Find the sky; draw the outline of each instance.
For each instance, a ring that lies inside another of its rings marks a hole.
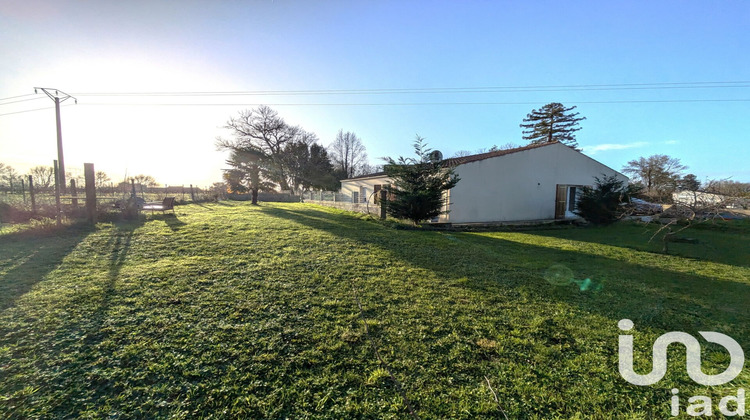
[[[584,153],[619,171],[630,160],[661,153],[677,158],[702,181],[721,178],[750,183],[750,2],[746,1],[527,1],[173,1],[0,1],[0,161],[23,173],[38,165],[51,165],[57,155],[54,102],[33,87],[53,88],[76,97],[63,102],[61,117],[66,169],[81,172],[84,162],[92,162],[116,181],[135,174],[153,175],[160,184],[207,186],[220,180],[226,154],[215,148],[216,137],[232,138],[223,125],[241,110],[269,104],[289,123],[317,134],[320,144],[330,145],[339,129],[354,132],[363,140],[372,164],[382,164],[382,157],[410,156],[417,133],[445,156],[510,143],[525,145],[519,125],[527,114],[550,102],[560,102],[584,116],[577,140]]]

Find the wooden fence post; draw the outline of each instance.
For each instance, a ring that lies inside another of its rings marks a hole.
[[[136,194],[135,181],[134,179],[131,179],[131,198],[135,199],[136,198]]]
[[[33,178],[30,174],[28,177],[29,185],[29,190],[31,202],[32,209],[32,213],[36,215],[36,210],[35,195],[33,187]]]
[[[94,167],[94,163],[84,163],[84,176],[85,184],[86,206],[88,217],[90,222],[95,223],[97,222],[97,214],[96,191],[96,184]]]
[[[25,182],[23,178],[21,176],[21,188],[23,197],[24,205],[26,204],[26,197]]]
[[[194,185],[190,184],[190,193],[191,199],[194,203],[195,202],[195,198],[194,193],[193,186]]]
[[[71,179],[70,182],[71,193],[72,199],[72,206],[77,209],[78,203],[75,179]]]

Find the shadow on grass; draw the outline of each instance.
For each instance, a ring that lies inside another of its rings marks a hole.
[[[51,408],[54,418],[76,418],[81,416],[81,407],[70,403],[70,401],[84,401],[91,397],[90,388],[78,386],[80,372],[93,370],[92,365],[97,364],[96,350],[99,344],[107,340],[113,329],[105,327],[110,309],[117,296],[117,283],[120,278],[120,273],[130,252],[134,232],[146,222],[145,217],[131,221],[114,223],[111,236],[103,252],[108,255],[106,264],[107,275],[101,284],[101,288],[96,287],[91,289],[93,299],[92,310],[84,316],[85,321],[72,323],[63,328],[59,328],[53,341],[55,343],[65,343],[67,337],[74,335],[84,338],[77,344],[66,343],[69,351],[76,351],[78,356],[60,364],[60,369],[64,372],[58,380],[58,385],[65,389],[66,395],[62,402]],[[88,386],[97,389],[96,395],[97,399],[114,393],[111,381],[101,379],[98,375],[92,374],[87,378]]]
[[[149,218],[149,220],[158,220],[162,221],[173,231],[178,231],[187,224],[182,221],[174,214],[161,214],[159,215],[155,215]]]
[[[213,211],[217,210],[213,208],[212,208],[201,203],[195,202],[194,202],[190,204],[192,204],[196,206],[200,207]]]
[[[11,255],[10,262],[11,268],[4,274],[0,274],[0,311],[15,305],[17,299],[28,292],[34,285],[43,280],[49,273],[57,268],[66,256],[94,230],[90,225],[76,225],[69,227],[46,232],[25,231],[0,237],[0,249]]]
[[[261,210],[272,216],[280,217],[345,238],[386,250],[396,258],[433,272],[440,277],[460,285],[490,292],[499,288],[509,289],[524,294],[529,301],[540,302],[562,301],[590,313],[601,315],[613,320],[613,327],[618,319],[628,318],[640,325],[663,330],[694,330],[697,324],[703,328],[718,327],[735,334],[734,338],[744,345],[750,344],[750,334],[746,326],[750,324],[750,314],[744,308],[750,296],[750,285],[741,281],[720,280],[706,276],[641,265],[615,258],[516,242],[494,237],[480,236],[467,233],[446,233],[431,231],[400,231],[388,229],[377,223],[364,221],[356,217],[307,208],[300,210],[265,207]],[[604,287],[600,292],[580,291],[575,285],[555,286],[543,280],[543,272],[554,264],[563,264],[571,268],[576,279],[588,278],[603,283]]]
[[[110,253],[108,265],[108,275],[106,284],[104,288],[100,305],[92,316],[95,325],[92,331],[99,331],[116,290],[116,285],[121,269],[130,250],[133,235],[135,230],[144,224],[144,220],[140,219],[139,220],[127,223],[119,223],[114,225],[115,232],[110,243]]]
[[[741,223],[734,224],[727,222],[715,225],[710,224],[698,225],[685,229],[678,234],[677,238],[692,238],[687,242],[670,242],[669,247],[669,254],[683,257],[743,267],[750,267],[750,236],[744,231]],[[654,236],[661,226],[652,224],[648,225],[639,225],[632,223],[626,223],[603,227],[590,227],[549,230],[543,229],[527,232],[535,235],[615,246],[624,247],[657,254],[662,254],[662,234]]]

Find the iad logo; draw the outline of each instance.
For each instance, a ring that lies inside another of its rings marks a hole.
[[[633,335],[619,334],[619,372],[624,379],[632,384],[640,386],[652,385],[658,382],[665,376],[667,369],[667,350],[669,345],[675,343],[682,344],[686,350],[686,367],[689,377],[698,384],[709,386],[722,385],[736,378],[742,371],[745,359],[743,349],[734,339],[722,333],[699,331],[700,336],[709,342],[718,344],[726,348],[730,356],[730,363],[726,370],[720,374],[710,375],[704,374],[701,368],[701,346],[696,338],[684,332],[668,332],[657,338],[653,346],[652,369],[648,374],[643,375],[635,373],[633,366]],[[728,396],[722,399],[719,404],[719,409],[722,414],[730,416],[744,415],[745,403],[745,394],[744,389],[739,389],[736,397]],[[706,396],[695,396],[688,399],[687,415],[694,416],[712,415],[712,406],[710,398]],[[675,416],[679,414],[679,390],[673,388],[672,393],[671,415]],[[619,329],[623,331],[630,331],[634,325],[630,319],[623,319],[618,322]],[[734,410],[727,408],[731,401],[737,406]]]
[[[668,332],[659,337],[653,345],[652,371],[645,375],[636,374],[633,369],[633,337],[629,335],[619,335],[619,372],[623,378],[634,385],[645,386],[655,384],[663,378],[667,369],[667,349],[670,344],[675,343],[683,344],[686,349],[686,362],[687,372],[691,379],[699,384],[707,386],[722,385],[736,378],[742,371],[745,359],[743,350],[735,340],[728,336],[720,333],[699,331],[699,333],[706,341],[722,345],[728,350],[731,357],[729,367],[722,373],[708,376],[701,371],[701,349],[700,344],[696,338],[684,332]],[[619,330],[628,331],[632,329],[634,325],[630,319],[623,319],[618,322]]]

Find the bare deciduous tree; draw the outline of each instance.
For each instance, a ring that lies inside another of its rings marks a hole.
[[[697,225],[713,222],[727,218],[742,217],[735,209],[742,206],[744,200],[735,196],[719,193],[720,186],[727,184],[728,180],[708,180],[705,184],[704,191],[683,191],[680,195],[679,199],[675,199],[675,204],[663,213],[659,220],[664,224],[651,236],[650,241],[659,238],[662,243],[662,253],[669,253],[669,244],[675,242],[682,242],[695,243],[694,239],[677,236],[688,229]]]
[[[508,150],[517,148],[522,147],[518,145],[511,142],[509,142],[500,146],[494,145],[489,148],[480,148],[473,152],[466,150],[459,150],[453,154],[452,158],[463,157],[468,156],[501,150]]]
[[[54,178],[54,168],[50,166],[39,165],[34,167],[29,170],[29,176],[31,174],[34,185],[34,187],[41,190],[50,188],[53,184]]]
[[[359,173],[359,175],[366,175],[378,173],[383,171],[383,166],[381,165],[372,165],[368,163],[364,163],[361,167]]]
[[[631,160],[623,168],[623,172],[634,176],[636,181],[642,184],[645,194],[655,199],[664,199],[667,194],[671,194],[675,189],[682,172],[688,167],[681,164],[679,159],[670,157],[666,155],[653,155],[647,158],[641,157],[636,160]]]
[[[157,183],[153,177],[149,175],[140,174],[129,178],[135,181],[135,184],[145,187],[153,187],[157,185]]]
[[[340,129],[335,139],[328,148],[329,154],[335,171],[348,178],[361,174],[364,165],[367,164],[367,156],[366,149],[360,138],[351,132],[344,132]]]
[[[468,150],[458,150],[450,157],[454,158],[463,157],[474,155],[472,154],[475,154]]]
[[[96,188],[100,189],[104,187],[107,183],[111,181],[111,178],[103,171],[97,171],[95,174],[95,182]]]
[[[0,168],[0,176],[2,176],[2,179],[5,180],[11,191],[13,190],[13,186],[16,179],[19,175],[15,169],[8,165],[4,165],[3,168]]]
[[[746,198],[750,198],[750,183],[739,182],[728,179],[721,180],[716,180],[708,181],[704,189],[708,192],[719,194],[732,197]]]
[[[498,150],[509,150],[521,147],[521,146],[511,142],[508,142],[498,147]]]
[[[231,117],[224,128],[230,130],[234,138],[233,140],[227,140],[217,137],[216,144],[219,149],[228,150],[253,150],[260,151],[267,159],[268,164],[267,170],[272,181],[277,182],[283,190],[289,190],[288,176],[283,160],[286,145],[295,141],[314,142],[316,138],[314,134],[304,132],[298,127],[290,126],[280,117],[276,111],[267,106],[262,105],[253,110],[245,110],[240,112],[238,117]]]

